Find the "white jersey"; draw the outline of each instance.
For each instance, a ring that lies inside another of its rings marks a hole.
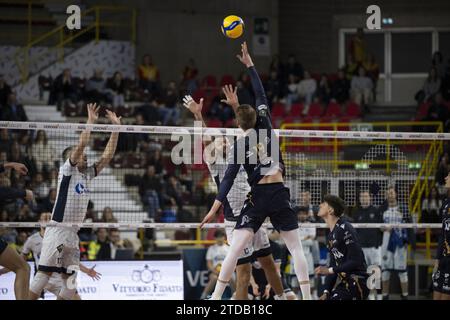
[[[210,247],[209,246],[206,256],[206,260],[211,260],[214,268],[222,264],[229,250],[229,246],[225,244],[224,244],[220,246],[216,244]]]
[[[91,181],[96,175],[96,170],[95,165],[86,168],[86,173],[81,173],[76,166],[72,166],[69,158],[59,169],[57,196],[52,215],[52,220],[57,222],[72,223],[82,223],[85,217],[90,198],[91,186]]]
[[[396,224],[402,223],[404,222],[403,215],[398,206],[394,206],[396,207],[389,207],[383,214],[383,222],[385,223]],[[382,248],[383,251],[386,251],[389,243],[390,235],[391,235],[391,231],[384,231],[383,233]],[[403,233],[403,230],[399,228],[393,228],[392,232],[396,232],[400,237]]]
[[[243,166],[241,166],[232,186],[226,198],[228,203],[224,203],[224,213],[225,219],[235,218],[239,216],[240,213],[246,199],[247,195],[251,190],[247,180],[248,179],[247,174]],[[218,188],[224,177],[226,170],[228,166],[223,159],[217,159],[215,163],[207,165],[212,177]]]
[[[36,232],[29,237],[24,244],[23,248],[22,249],[22,254],[27,255],[31,253],[32,253],[33,257],[36,267],[39,265],[39,261],[41,254],[42,244],[43,238],[40,234],[40,232]]]

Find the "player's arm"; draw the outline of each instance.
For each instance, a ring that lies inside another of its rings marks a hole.
[[[91,277],[94,281],[96,280],[100,280],[101,277],[101,273],[98,273],[95,269],[95,264],[92,268],[88,268],[84,265],[80,263],[80,265],[79,263],[80,271],[86,274]]]
[[[256,102],[256,108],[258,109],[259,106],[263,105],[267,107],[268,105],[268,101],[266,96],[265,91],[259,76],[254,66],[254,64],[248,51],[246,41],[241,46],[241,55],[237,55],[238,59],[247,67],[248,71],[251,81],[253,90],[255,94]]]
[[[240,164],[230,163],[225,172],[224,177],[220,184],[219,190],[215,200],[210,210],[201,223],[200,227],[203,227],[204,224],[209,222],[216,214],[225,200],[230,190],[233,185],[235,178],[240,168]],[[236,153],[236,148],[234,148],[234,149]]]
[[[106,147],[99,161],[97,162],[95,167],[96,171],[96,175],[98,175],[109,163],[112,159],[115,153],[118,141],[119,132],[112,132]],[[109,110],[106,110],[106,117],[110,120],[112,124],[117,125],[121,125],[121,117],[119,117],[113,112]]]
[[[3,164],[0,164],[0,173],[4,172],[7,169],[12,169],[16,171],[20,174],[22,175],[26,175],[28,173],[28,169],[27,168],[24,164],[15,162],[7,162]]]
[[[71,154],[69,159],[72,166],[76,165],[88,144],[90,137],[90,129],[86,129],[81,133],[78,145],[74,149]],[[87,124],[93,124],[98,120],[100,106],[97,106],[95,102],[92,104],[87,104],[88,116]]]
[[[22,198],[30,202],[33,198],[33,191],[26,189],[20,189],[8,187],[0,187],[0,199],[13,200]],[[25,175],[29,172],[27,168],[24,164],[13,162],[7,162],[0,165],[0,173],[4,172],[7,169],[12,169],[16,171],[21,175]]]

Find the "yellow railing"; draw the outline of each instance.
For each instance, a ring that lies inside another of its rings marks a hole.
[[[28,41],[25,46],[17,50],[14,55],[14,59],[19,69],[21,76],[21,82],[27,81],[30,75],[30,67],[34,61],[39,61],[46,53],[44,53],[40,56],[34,56],[31,61],[29,53],[32,47],[41,44],[49,48],[49,50],[55,50],[57,54],[57,60],[62,61],[64,58],[64,48],[76,39],[90,31],[95,29],[95,36],[90,40],[100,41],[100,32],[102,27],[120,27],[129,28],[130,34],[129,39],[134,45],[136,42],[136,9],[125,6],[96,6],[81,12],[81,17],[92,16],[93,21],[84,26],[79,30],[74,30],[66,35],[66,25],[63,24],[48,32],[33,39],[31,35],[31,28],[33,19],[31,11],[31,4],[29,4],[27,17],[29,29],[28,32]],[[129,16],[129,22],[106,21],[101,15],[107,12],[121,12]],[[56,43],[49,46],[47,42],[54,40],[57,38]]]

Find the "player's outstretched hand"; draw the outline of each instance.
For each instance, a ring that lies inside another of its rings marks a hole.
[[[101,273],[98,273],[95,269],[96,265],[95,265],[91,268],[87,269],[86,274],[91,277],[94,281],[96,280],[100,280],[101,276]]]
[[[88,123],[91,124],[95,123],[98,120],[100,107],[99,105],[98,107],[96,103],[89,103],[88,105],[87,103],[88,115]]]
[[[234,90],[232,85],[225,85],[222,89],[223,92],[226,98],[227,99],[222,99],[221,102],[231,106],[234,109],[238,107],[239,105],[237,93],[237,87],[234,88]]]
[[[237,57],[241,62],[242,63],[248,68],[254,65],[250,55],[248,52],[248,50],[246,42],[244,42],[241,46],[241,55],[238,54]]]
[[[215,214],[215,212],[210,210],[206,216],[205,216],[200,225],[200,228],[203,228],[204,224],[208,223],[214,218]]]
[[[6,168],[10,168],[16,171],[20,174],[22,175],[26,175],[28,173],[28,169],[27,168],[24,164],[15,162],[8,162],[4,164],[5,169]]]
[[[195,115],[201,115],[201,112],[203,107],[203,103],[204,99],[202,98],[201,98],[199,103],[196,103],[194,99],[189,95],[185,95],[183,99],[183,105],[190,111]]]
[[[113,112],[107,109],[106,112],[106,118],[111,121],[112,124],[116,125],[120,125],[121,123],[121,116],[119,117]]]

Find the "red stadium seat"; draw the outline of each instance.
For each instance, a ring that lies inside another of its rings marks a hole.
[[[221,128],[223,125],[222,121],[221,121],[217,119],[211,119],[207,121],[207,126],[210,127]]]
[[[197,102],[199,102],[201,98],[205,98],[207,95],[206,91],[200,88],[198,89],[193,93],[192,98]]]
[[[284,104],[278,103],[274,103],[276,104],[273,104],[271,113],[273,118],[280,118],[284,116],[285,112],[285,108]]]
[[[325,116],[328,117],[333,117],[338,118],[341,114],[341,107],[338,103],[334,102],[330,102],[326,110]]]
[[[308,113],[308,117],[317,118],[319,118],[322,114],[322,108],[320,104],[316,103],[312,103],[309,107]]]
[[[420,120],[426,117],[428,113],[428,110],[431,104],[430,102],[425,102],[420,105],[416,114],[416,120]]]
[[[209,88],[213,88],[217,87],[217,80],[215,76],[213,75],[208,75],[204,77],[202,83],[202,87]]]
[[[222,87],[226,85],[230,85],[235,86],[236,81],[232,75],[226,74],[227,75],[223,75],[220,82],[220,86]]]
[[[291,111],[289,115],[290,116],[297,117],[301,117],[303,110],[304,107],[303,104],[299,103],[293,103],[291,107]]]
[[[346,116],[354,118],[359,118],[361,115],[361,110],[359,105],[353,102],[349,102],[346,112]]]

